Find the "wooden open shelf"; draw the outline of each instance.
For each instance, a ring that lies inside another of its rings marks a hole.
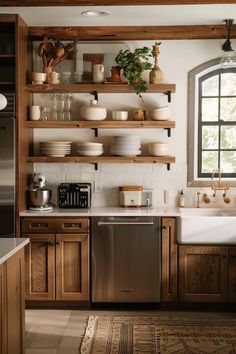
[[[97,128],[105,129],[126,128],[165,128],[163,129],[175,128],[175,121],[166,120],[152,121],[154,120],[138,121],[128,121],[130,120],[124,121],[107,120],[97,121],[87,121],[79,120],[77,121],[26,121],[26,127],[29,128],[86,128],[90,129]]]
[[[78,84],[57,84],[53,85],[49,84],[37,85],[26,85],[27,90],[32,93],[63,93],[67,92],[80,93],[87,93],[92,91],[96,91],[99,93],[135,93],[133,87],[127,84],[106,84],[80,83]],[[169,94],[175,92],[176,86],[175,84],[149,84],[146,93],[164,93]]]
[[[171,156],[137,156],[133,157],[117,156],[105,156],[93,157],[71,156],[60,157],[40,156],[36,156],[32,157],[27,157],[27,162],[40,163],[87,163],[96,165],[102,163],[102,164],[107,163],[153,163],[158,163],[167,164],[167,168],[169,171],[171,163],[175,163],[175,157]]]

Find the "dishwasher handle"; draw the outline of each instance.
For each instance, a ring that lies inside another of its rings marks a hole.
[[[155,223],[151,222],[137,222],[139,221],[135,222],[128,221],[124,222],[126,221],[122,221],[120,222],[98,222],[98,226],[109,225],[152,225]]]

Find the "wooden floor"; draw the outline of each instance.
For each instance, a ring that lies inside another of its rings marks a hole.
[[[93,315],[136,315],[147,314],[154,315],[156,314],[165,316],[167,313],[169,314],[181,316],[188,316],[192,318],[201,316],[204,318],[227,318],[230,322],[230,318],[236,318],[236,313],[212,312],[201,312],[179,311],[165,311],[161,310],[153,311],[124,311],[96,310],[26,310],[26,354],[78,354],[81,343],[86,327],[88,316]]]

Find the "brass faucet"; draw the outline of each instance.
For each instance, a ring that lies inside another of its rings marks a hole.
[[[223,190],[224,192],[224,196],[226,196],[226,190],[230,189],[229,188],[229,187],[225,185],[224,187],[222,184],[221,179],[221,175],[223,172],[223,170],[221,169],[213,169],[211,178],[212,180],[212,187],[211,187],[214,192],[213,196],[216,196],[216,191],[219,190]],[[218,182],[214,182],[214,178],[215,174],[218,174]]]

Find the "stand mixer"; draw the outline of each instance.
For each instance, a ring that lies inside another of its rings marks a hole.
[[[29,204],[30,205],[29,210],[34,211],[36,211],[51,212],[53,209],[51,205],[48,205],[50,201],[51,195],[51,190],[46,188],[44,188],[46,184],[46,179],[44,175],[40,173],[35,173],[33,176],[33,186],[32,188],[28,190]]]

